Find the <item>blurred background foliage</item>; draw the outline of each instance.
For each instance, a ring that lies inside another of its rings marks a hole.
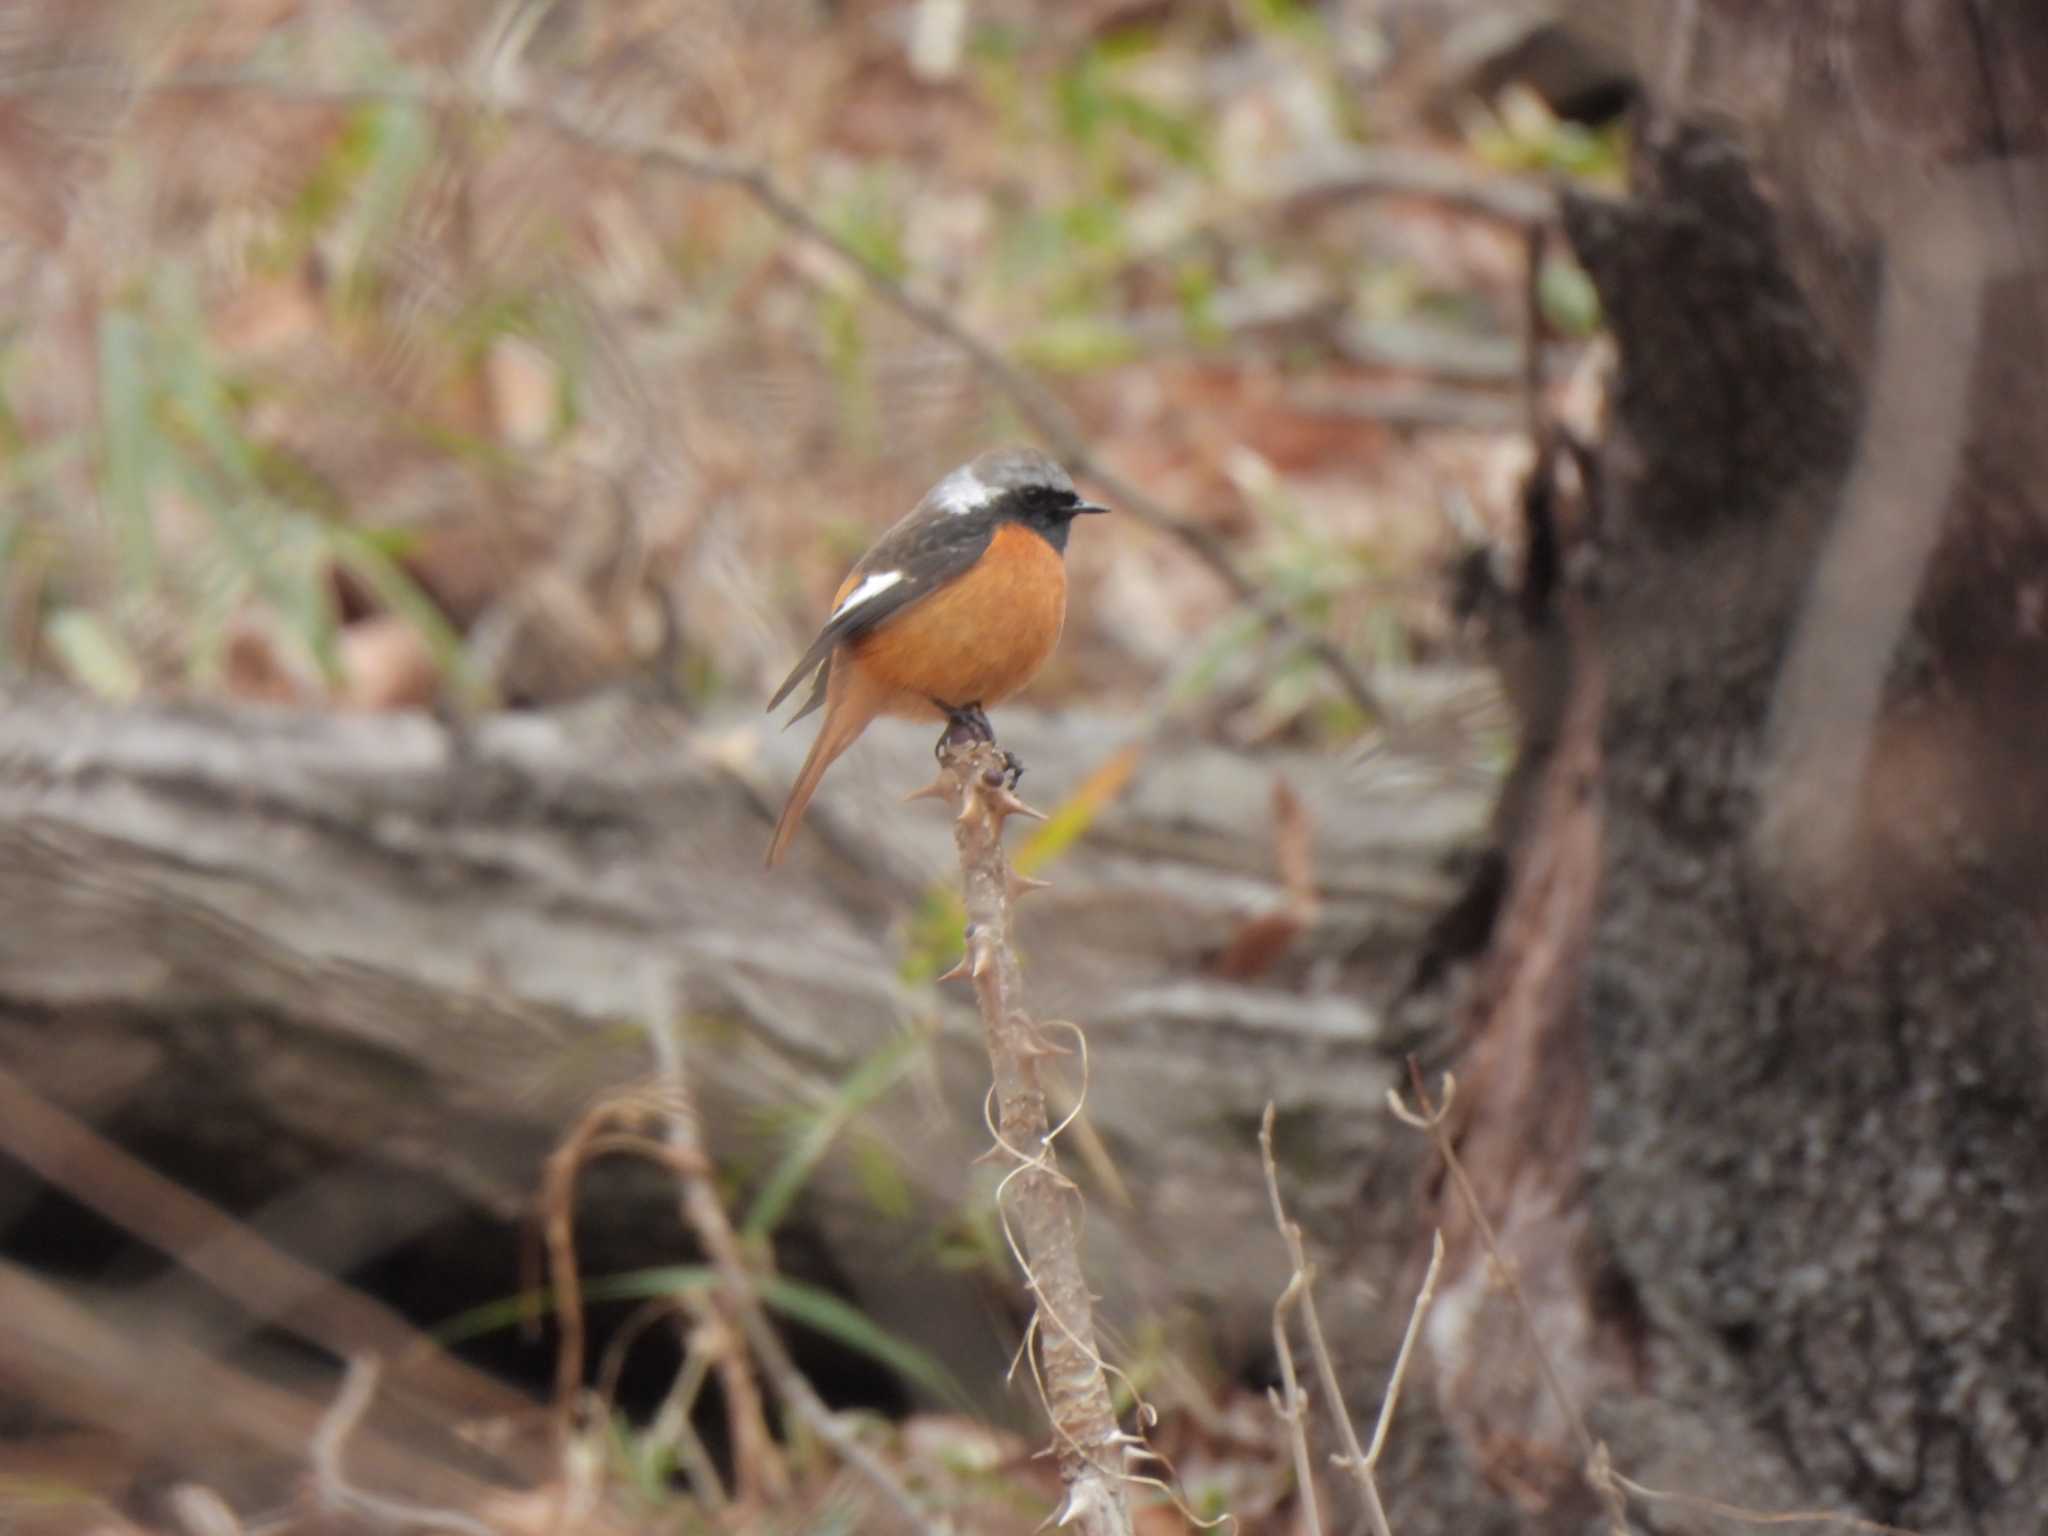
[[[1049,7],[1022,0],[80,0],[0,13],[0,664],[124,701],[151,694],[362,710],[546,707],[615,686],[655,686],[695,715],[749,718],[811,634],[846,566],[944,470],[1027,426],[963,348],[881,300],[846,256],[926,300],[1051,387],[1107,466],[1224,546],[1273,603],[1384,679],[1468,646],[1444,575],[1474,548],[1513,554],[1524,440],[1525,232],[1455,196],[1386,196],[1360,155],[1426,155],[1433,175],[1483,188],[1558,174],[1616,183],[1626,145],[1461,57],[1469,25],[1518,8],[1443,0],[1081,0]],[[1074,543],[1067,639],[1030,697],[1113,709],[1243,744],[1349,742],[1369,724],[1316,660],[1275,633],[1172,535],[1128,516],[1097,520]],[[879,1216],[904,1207],[904,1178],[856,1117],[923,1068],[927,1036],[910,1030],[849,1073],[836,1094],[753,1126],[758,1165],[726,1169],[747,1241],[766,1251],[826,1155],[848,1160]],[[820,1289],[773,1279],[765,1298],[780,1314],[946,1399],[942,1368]],[[1600,317],[1585,276],[1557,253],[1537,272],[1545,380],[1567,380],[1587,355]],[[1051,867],[1136,771],[1138,743],[1103,760],[1016,852],[1025,872]],[[1009,1280],[988,1177],[931,1244],[931,1263]],[[921,987],[958,959],[961,906],[936,888],[900,924],[902,978]],[[1145,1390],[1202,1358],[1202,1342],[1151,1318],[1118,1356]],[[1280,1500],[1284,1469],[1250,1492],[1198,1461],[1182,1486],[1205,1515]],[[586,1299],[617,1301],[703,1289],[694,1268],[594,1278]],[[445,1338],[507,1329],[541,1299],[530,1292],[455,1318]],[[804,238],[749,190],[765,177],[843,249]],[[654,1435],[619,1448],[652,1499],[669,1476]],[[695,176],[652,148],[667,144],[726,170]],[[1244,1441],[1272,1448],[1262,1399]]]
[[[152,689],[337,706],[541,704],[649,676],[697,709],[753,705],[798,648],[847,563],[941,471],[1021,425],[957,349],[880,304],[839,258],[778,224],[744,193],[592,140],[677,141],[760,168],[853,252],[1052,380],[1112,466],[1227,542],[1286,607],[1360,658],[1398,665],[1451,643],[1436,568],[1474,528],[1509,534],[1521,246],[1513,230],[1436,204],[1317,194],[1317,170],[1359,147],[1420,142],[1487,173],[1618,174],[1617,135],[1561,120],[1528,89],[1458,94],[1402,64],[1412,5],[1028,3],[459,0],[427,7],[258,0],[157,4],[13,7],[0,49],[0,496],[0,656],[119,699]],[[1122,518],[1076,542],[1074,621],[1038,697],[1140,701],[1249,741],[1360,726],[1312,662],[1275,646],[1175,541]],[[1539,288],[1549,321],[1568,343],[1598,321],[1582,275],[1554,259]],[[517,98],[538,115],[459,105]]]

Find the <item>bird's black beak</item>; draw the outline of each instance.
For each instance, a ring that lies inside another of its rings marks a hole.
[[[1092,514],[1105,514],[1111,511],[1110,507],[1086,502],[1079,502],[1069,509],[1073,515]]]

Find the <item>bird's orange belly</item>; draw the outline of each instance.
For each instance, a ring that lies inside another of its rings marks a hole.
[[[861,669],[871,681],[893,691],[888,713],[932,715],[932,703],[992,706],[1025,687],[1055,649],[1064,623],[1065,577],[1062,556],[1039,535],[1012,523],[999,527],[983,557],[963,576],[851,644]]]

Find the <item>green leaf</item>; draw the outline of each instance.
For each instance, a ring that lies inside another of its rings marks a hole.
[[[45,625],[45,637],[72,678],[101,697],[117,702],[131,702],[143,692],[144,676],[140,664],[120,638],[95,615],[80,608],[66,608],[52,615]]]
[[[263,492],[258,453],[246,435],[238,412],[210,351],[199,306],[189,283],[174,273],[162,284],[165,315],[163,354],[167,423],[185,439],[172,467],[187,494],[206,509],[232,566],[274,607],[332,685],[340,680],[339,628],[317,532],[296,510],[272,502]]]
[[[373,274],[369,269],[368,255],[399,223],[420,174],[428,164],[433,145],[433,130],[425,111],[411,104],[384,103],[363,108],[368,155],[349,219],[348,255],[343,262],[345,297],[359,304],[370,297]]]
[[[1588,336],[1601,324],[1601,308],[1597,291],[1587,273],[1573,261],[1552,258],[1544,262],[1538,275],[1537,299],[1544,319],[1559,334],[1575,337]]]
[[[1020,340],[1017,354],[1029,363],[1055,371],[1075,373],[1129,362],[1138,356],[1138,345],[1127,330],[1111,322],[1078,315],[1070,319],[1054,321]]]

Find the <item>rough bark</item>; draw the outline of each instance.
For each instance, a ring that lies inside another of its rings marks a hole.
[[[1682,100],[1723,113],[1719,130],[1682,125],[1668,100],[1627,203],[1574,206],[1567,224],[1603,298],[1622,355],[1611,426],[1600,452],[1603,511],[1589,600],[1605,695],[1598,732],[1597,892],[1579,981],[1559,1002],[1550,947],[1512,953],[1551,890],[1533,871],[1568,834],[1569,798],[1549,800],[1523,841],[1473,1028],[1470,1122],[1505,1121],[1536,1140],[1467,1143],[1497,1224],[1536,1223],[1519,1268],[1556,1282],[1552,1340],[1625,1473],[1652,1485],[1763,1508],[1833,1508],[1924,1531],[2036,1532],[2048,1500],[2048,1316],[2039,1282],[2048,1248],[2048,1037],[2041,957],[2048,643],[2040,617],[2048,541],[2043,170],[2048,24],[2016,5],[1788,7],[1702,3]],[[1557,1529],[1580,1529],[1576,1455],[1543,1402],[1445,1403],[1484,1465]],[[1583,1067],[1584,1135],[1556,1122],[1555,1066],[1531,1042],[1554,1044]],[[1452,1386],[1488,1331],[1470,1320],[1438,1360]],[[1648,1529],[1709,1529],[1698,1510],[1638,1504]]]

